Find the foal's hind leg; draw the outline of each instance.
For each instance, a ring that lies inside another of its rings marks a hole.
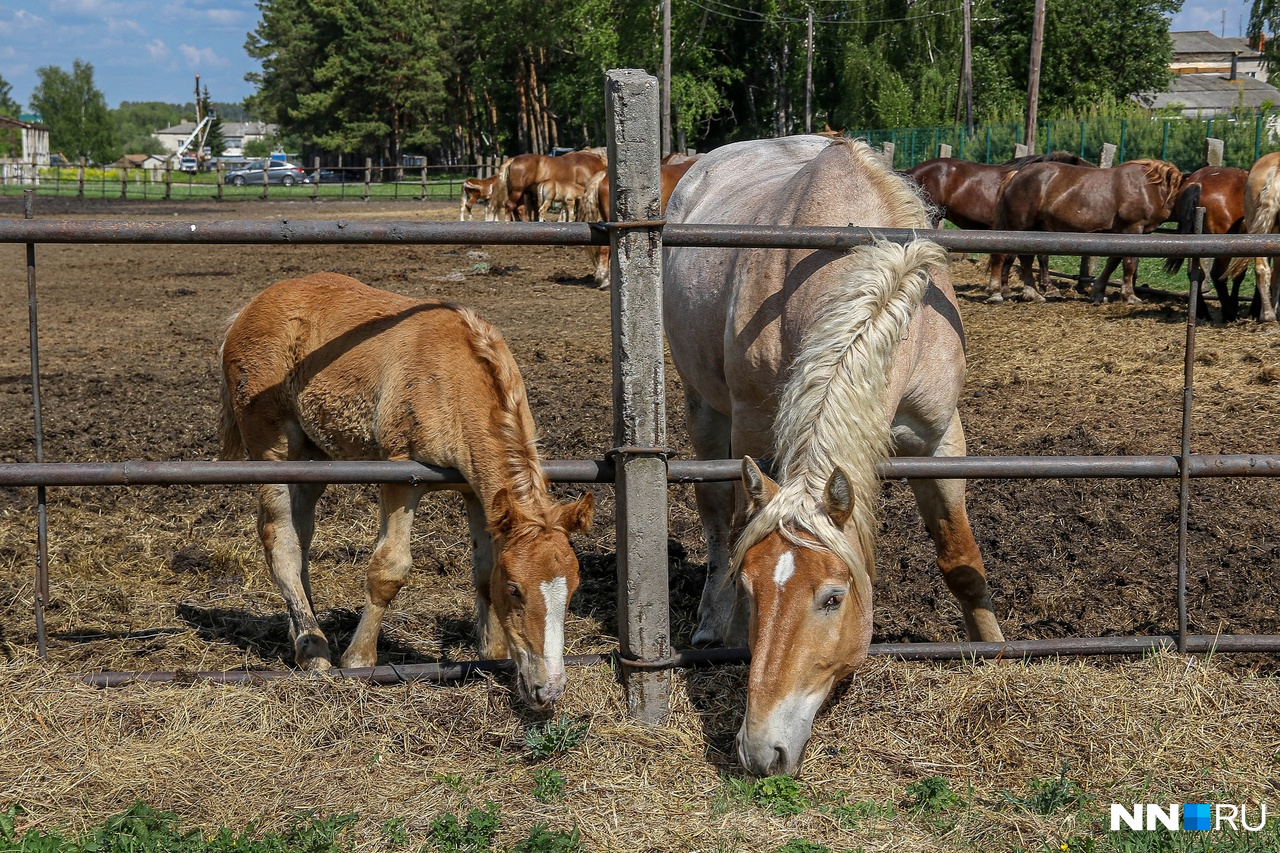
[[[969,639],[975,641],[1003,642],[1003,636],[993,611],[983,561],[968,520],[965,504],[965,480],[911,480],[910,484],[920,512],[936,548],[938,565],[947,585],[961,606]],[[934,452],[934,456],[965,456],[965,440],[959,416],[956,411],[942,441]]]
[[[490,584],[494,561],[494,549],[484,507],[480,499],[474,493],[464,492],[463,496],[468,518],[473,557],[472,577],[476,593],[477,627],[478,648],[480,657],[486,659],[505,659],[509,654],[504,633],[491,602]]]
[[[301,484],[293,485],[274,484],[259,486],[258,529],[271,575],[286,604],[290,622],[290,634],[297,664],[307,670],[323,670],[331,666],[328,642],[315,617],[309,575],[309,549],[314,529],[314,512],[316,503],[324,490],[324,484]]]
[[[376,665],[378,636],[382,619],[391,601],[401,588],[412,566],[410,550],[410,531],[414,514],[424,492],[423,488],[400,484],[383,484],[380,493],[380,531],[368,569],[366,588],[366,602],[361,618],[351,642],[342,658],[343,667],[368,667]]]

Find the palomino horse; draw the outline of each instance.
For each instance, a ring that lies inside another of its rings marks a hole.
[[[1245,231],[1250,234],[1271,234],[1280,232],[1280,151],[1262,156],[1248,172],[1244,200]],[[1273,288],[1272,276],[1274,265],[1280,262],[1280,258],[1258,257],[1254,259],[1257,296],[1260,306],[1260,322],[1274,322],[1277,318],[1277,301],[1280,297],[1280,288]],[[1247,259],[1239,258],[1233,262],[1231,269],[1232,276],[1247,266]]]
[[[496,209],[491,203],[492,192],[497,179],[496,175],[486,178],[478,178],[470,177],[463,180],[460,204],[460,221],[465,221],[472,218],[474,204],[481,203],[485,205],[485,220],[490,221],[496,218]]]
[[[905,246],[882,244],[853,251],[669,248],[666,255],[664,318],[671,355],[683,381],[689,431],[698,459],[772,455],[777,483],[746,458],[742,484],[698,484],[697,500],[707,538],[709,571],[694,642],[740,642],[744,621],[751,652],[745,717],[737,739],[740,758],[749,771],[761,775],[792,772],[799,767],[815,714],[836,681],[853,671],[866,656],[871,637],[875,514],[880,501],[875,465],[889,454],[956,457],[966,450],[957,404],[965,374],[962,328],[943,250],[921,239]],[[909,182],[894,173],[865,142],[807,136],[734,143],[705,155],[676,186],[666,218],[678,223],[928,228],[926,209]],[[973,639],[1000,641],[981,556],[967,520],[963,480],[912,480],[911,484],[947,584],[961,603],[968,634]],[[745,523],[730,559],[735,501]]]
[[[572,182],[584,187],[593,175],[607,167],[607,159],[599,149],[585,149],[555,157],[539,154],[521,154],[507,161],[499,168],[498,179],[494,189],[493,202],[497,207],[501,218],[508,220],[517,218],[518,209],[523,205],[526,211],[534,211],[538,207],[537,186],[546,181]]]
[[[593,496],[566,505],[554,502],[537,452],[535,431],[521,375],[500,333],[469,310],[450,303],[422,301],[374,289],[344,275],[320,274],[281,282],[261,292],[231,320],[222,345],[222,458],[265,460],[332,459],[412,460],[459,469],[471,489],[463,494],[472,538],[480,652],[486,658],[512,657],[521,694],[534,707],[549,707],[564,690],[563,639],[567,605],[579,583],[578,563],[568,535],[589,529]],[[287,605],[296,660],[304,669],[323,670],[330,666],[329,645],[314,616],[308,562],[316,505],[325,484],[260,485],[258,527],[271,574]],[[409,537],[413,515],[426,486],[399,483],[381,485],[379,537],[368,569],[366,606],[342,663],[343,667],[374,666],[380,622],[411,568]]]
[[[582,221],[591,222],[609,221],[612,217],[608,173],[606,169],[594,176],[584,192],[582,204]],[[701,155],[688,156],[679,155],[684,158],[670,164],[665,160],[660,166],[660,207],[664,214],[670,197],[679,181]],[[594,266],[593,276],[597,285],[604,286],[609,276],[610,246],[591,245],[586,248]]]
[[[936,207],[937,225],[944,217],[962,230],[988,230],[994,226],[997,200],[1001,186],[1011,174],[1029,164],[1041,162],[1059,162],[1082,166],[1094,166],[1088,161],[1064,150],[1045,154],[1029,155],[998,164],[983,164],[955,158],[935,158],[916,165],[904,173],[920,186],[929,202]],[[1003,254],[991,254],[989,266],[990,280],[988,303],[1003,302],[1005,291],[1000,276],[1007,260]],[[1047,256],[1040,256],[1041,271],[1048,270]]]
[[[1197,207],[1204,207],[1203,234],[1226,234],[1241,233],[1244,228],[1244,201],[1247,170],[1217,166],[1206,166],[1184,178],[1172,218],[1177,222],[1179,234],[1194,234]],[[1234,276],[1228,276],[1232,258],[1220,257],[1213,260],[1210,276],[1218,297],[1222,322],[1231,322],[1238,318],[1239,292],[1245,273],[1243,265]],[[1199,258],[1192,258],[1188,266],[1188,278],[1198,277],[1203,283],[1204,273]],[[1176,272],[1183,264],[1183,257],[1170,257],[1164,266],[1168,273]],[[1202,290],[1197,309],[1200,317],[1209,317]],[[1256,294],[1251,311],[1256,317],[1257,301]],[[1229,289],[1228,277],[1232,279]]]
[[[536,190],[538,201],[538,219],[545,221],[552,206],[558,203],[561,205],[561,221],[577,221],[583,194],[583,186],[577,183],[553,180],[549,180],[538,184]]]
[[[1182,174],[1173,164],[1158,160],[1132,160],[1106,170],[1053,162],[1031,164],[1014,173],[1004,184],[997,205],[995,229],[1062,232],[1149,233],[1169,218],[1181,186]],[[1137,257],[1124,257],[1121,296],[1128,303],[1141,303],[1134,291]],[[1093,283],[1092,298],[1095,303],[1104,301],[1106,281],[1122,258],[1110,257]],[[1020,256],[1025,295],[1037,293],[1030,271],[1030,256]],[[1047,269],[1040,270],[1041,288],[1048,289]],[[1007,274],[1011,259],[1006,259],[1000,280]]]

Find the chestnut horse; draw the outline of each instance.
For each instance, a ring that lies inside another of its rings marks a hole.
[[[584,187],[578,183],[549,180],[538,184],[536,188],[538,219],[546,221],[548,213],[554,204],[559,203],[561,207],[561,221],[578,221]]]
[[[606,170],[594,176],[583,194],[581,220],[587,222],[609,221],[612,217],[608,172]],[[665,160],[660,165],[660,206],[664,214],[670,197],[679,181],[701,155],[686,156],[679,155],[683,158],[671,164]],[[586,248],[594,266],[593,278],[598,285],[604,286],[609,276],[610,246],[591,245]]]
[[[585,186],[594,174],[606,168],[607,161],[602,149],[585,149],[555,157],[539,154],[521,154],[503,163],[499,169],[493,197],[501,218],[508,220],[518,218],[519,208],[523,207],[532,217],[538,208],[537,186],[549,180]]]
[[[1244,200],[1244,215],[1246,232],[1252,234],[1271,234],[1280,232],[1280,151],[1261,156],[1248,172]],[[1280,297],[1280,288],[1275,288],[1272,279],[1274,265],[1280,262],[1280,258],[1258,257],[1254,259],[1257,296],[1260,307],[1260,322],[1274,322],[1277,318],[1277,301]],[[1239,258],[1232,262],[1231,275],[1247,267],[1247,259]]]
[[[496,218],[496,212],[494,207],[491,203],[492,192],[497,179],[496,175],[486,178],[468,177],[463,182],[460,203],[460,221],[465,221],[472,218],[473,207],[477,203],[483,203],[485,207],[485,220],[490,221]]]
[[[554,703],[564,690],[563,642],[567,605],[579,583],[578,563],[568,536],[589,529],[593,496],[565,505],[553,501],[536,447],[535,431],[521,375],[500,333],[465,307],[443,302],[421,301],[371,288],[346,276],[324,273],[277,283],[258,294],[231,320],[222,344],[221,456],[226,459],[281,460],[347,459],[406,460],[458,468],[471,490],[463,493],[472,537],[480,654],[487,658],[511,657],[516,665],[518,690],[531,705],[544,708]],[[316,504],[325,484],[260,485],[258,527],[270,572],[287,605],[296,660],[303,669],[324,670],[330,666],[329,644],[314,615],[308,564]],[[380,622],[411,568],[409,536],[412,517],[427,486],[394,482],[380,486],[380,534],[368,568],[366,605],[342,664],[345,668],[374,666]]]
[[[1203,234],[1236,234],[1244,231],[1244,198],[1248,172],[1242,169],[1207,165],[1184,178],[1172,218],[1177,222],[1179,235],[1195,233],[1196,208],[1204,207]],[[1218,297],[1222,322],[1232,322],[1238,318],[1239,292],[1246,271],[1243,266],[1233,275],[1228,272],[1233,260],[1227,256],[1213,259],[1210,277]],[[1199,258],[1191,258],[1188,267],[1188,278],[1198,277],[1203,283],[1204,273]],[[1164,265],[1168,273],[1176,272],[1183,264],[1183,257],[1170,257]],[[1198,316],[1209,318],[1202,290],[1197,310]],[[1258,301],[1256,293],[1250,313],[1257,317]],[[1228,289],[1228,277],[1232,283]]]
[[[799,768],[815,715],[837,679],[849,675],[866,657],[871,637],[876,510],[881,500],[875,465],[889,454],[956,457],[965,453],[965,439],[957,405],[966,373],[961,320],[942,248],[919,239],[906,245],[881,244],[850,251],[680,247],[666,249],[663,313],[670,351],[685,388],[685,412],[698,459],[772,456],[777,483],[765,476],[750,458],[744,459],[742,484],[708,483],[695,486],[706,537],[709,569],[694,642],[740,643],[744,628],[751,650],[745,717],[737,739],[740,760],[754,774],[792,773]],[[915,189],[863,141],[806,136],[732,143],[705,155],[681,180],[670,200],[666,219],[674,223],[928,228],[927,211]],[[946,583],[959,600],[971,639],[1002,640],[992,608],[983,563],[967,517],[962,479],[910,481]],[[736,509],[745,528],[731,529]]]
[[[1182,174],[1173,164],[1158,160],[1132,160],[1105,170],[1054,162],[1028,164],[1006,180],[997,203],[995,229],[1012,230],[1059,232],[1149,233],[1169,218],[1182,183]],[[1133,291],[1137,257],[1124,257],[1121,297],[1131,305],[1142,302]],[[1110,256],[1093,285],[1092,301],[1103,302],[1107,279],[1122,259]],[[1024,293],[1037,293],[1030,269],[1030,256],[1020,256]],[[1048,289],[1047,269],[1040,269],[1041,287]],[[1000,280],[1007,274],[1011,259],[1005,259]]]
[[[1029,155],[998,164],[983,164],[955,158],[935,158],[916,165],[904,173],[921,187],[927,200],[936,208],[936,226],[944,217],[962,230],[987,230],[994,227],[997,198],[1001,187],[1011,174],[1028,165],[1040,162],[1058,162],[1081,166],[1095,166],[1090,162],[1065,150],[1045,154]],[[1006,290],[1003,285],[1002,272],[1007,262],[1005,255],[991,254],[989,265],[990,282],[988,303],[1002,303]],[[1040,256],[1042,275],[1047,275],[1048,256]],[[1038,293],[1031,298],[1042,301]]]

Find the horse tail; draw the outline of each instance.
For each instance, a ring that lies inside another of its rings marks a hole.
[[[992,230],[1008,230],[1007,225],[1008,216],[1006,207],[1001,203],[1007,187],[1012,179],[1018,174],[1019,169],[1011,169],[1003,175],[996,194],[995,213],[992,226]]]
[[[1257,200],[1245,222],[1245,234],[1264,234],[1275,233],[1277,229],[1277,220],[1280,215],[1280,195],[1277,191],[1280,181],[1274,180],[1275,175],[1270,175],[1259,190]],[[1238,257],[1232,260],[1227,276],[1233,278],[1245,271],[1252,257]],[[1246,208],[1249,190],[1247,185],[1246,190]]]
[[[509,158],[502,163],[497,172],[491,196],[490,205],[495,208],[497,221],[507,221],[507,204],[509,196],[509,175],[512,159]]]
[[[220,415],[219,419],[220,459],[228,461],[242,460],[248,455],[235,414],[231,396],[231,390],[225,370],[220,369]],[[223,335],[223,342],[219,349],[219,364],[223,364],[223,355],[227,336],[240,312],[236,312],[226,323]]]
[[[787,521],[797,521],[850,566],[856,597],[869,601],[878,488],[875,463],[887,457],[891,447],[889,425],[882,410],[891,361],[912,317],[916,315],[931,283],[931,271],[947,269],[947,254],[940,246],[925,239],[904,244],[878,243],[855,251],[846,279],[834,289],[809,332],[781,394],[774,429],[780,492],[749,521],[735,548],[732,563],[735,574],[747,550],[771,531],[787,530]],[[855,518],[845,528],[859,532],[868,574],[851,571],[858,564],[842,531],[814,505],[836,467],[847,475]]]
[[[1175,212],[1174,219],[1177,223],[1177,234],[1190,234],[1194,232],[1195,224],[1196,210],[1199,206],[1202,188],[1199,182],[1185,185],[1180,194]],[[1173,273],[1179,270],[1183,264],[1184,258],[1180,257],[1168,257],[1165,262],[1165,270],[1169,273]]]
[[[607,178],[607,171],[600,171],[593,174],[584,187],[582,198],[581,221],[588,222],[606,221],[608,212],[603,210],[599,199],[601,183]]]

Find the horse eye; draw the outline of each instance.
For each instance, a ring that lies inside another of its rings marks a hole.
[[[521,593],[519,587],[513,583],[507,583],[507,590],[509,594],[513,599],[520,600],[521,598]]]
[[[831,611],[837,610],[841,606],[844,597],[843,594],[830,594],[825,600],[822,605],[822,610]]]

